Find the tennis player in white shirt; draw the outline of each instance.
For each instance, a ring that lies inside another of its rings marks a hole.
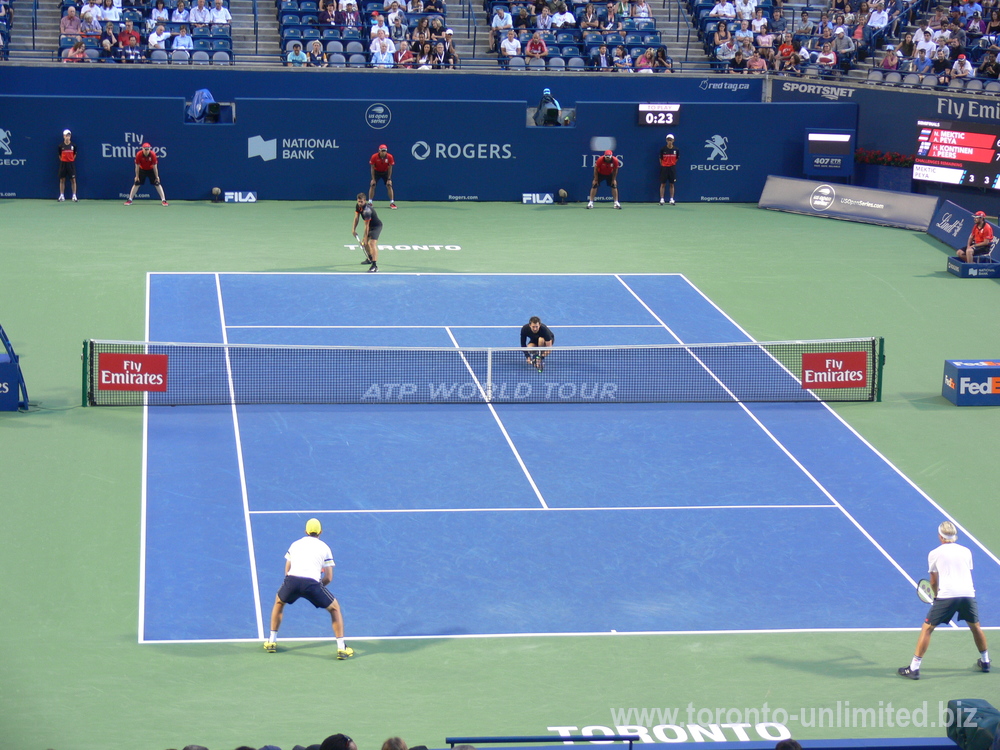
[[[957,543],[957,529],[951,521],[945,521],[938,526],[938,534],[941,544],[928,554],[929,581],[936,597],[924,621],[910,666],[897,669],[899,676],[915,679],[920,679],[920,664],[928,648],[934,627],[949,622],[955,613],[968,624],[980,656],[975,665],[976,670],[990,672],[990,663],[986,636],[980,626],[972,576],[973,564],[971,550]]]
[[[276,596],[272,611],[269,638],[264,644],[265,652],[276,653],[276,641],[285,606],[301,598],[308,599],[317,609],[326,609],[331,615],[333,630],[337,640],[337,659],[347,659],[354,655],[354,649],[345,646],[343,619],[337,600],[326,587],[332,581],[334,564],[331,548],[318,538],[322,531],[320,520],[313,518],[306,523],[306,536],[292,543],[285,556],[285,578]]]

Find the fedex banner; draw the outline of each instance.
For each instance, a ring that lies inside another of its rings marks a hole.
[[[950,201],[942,201],[934,215],[927,230],[928,234],[955,250],[966,247],[974,224],[973,212]],[[994,235],[991,253],[1000,239],[1000,226],[992,222],[987,222],[992,228]]]
[[[105,352],[98,355],[98,376],[96,386],[98,390],[167,392],[168,354],[126,354]]]
[[[159,157],[159,172],[168,200],[212,200],[214,187],[225,202],[248,204],[262,200],[351,200],[369,186],[369,158],[383,142],[394,157],[393,183],[397,201],[502,201],[544,204],[565,189],[570,202],[587,200],[597,156],[611,149],[622,164],[617,181],[623,202],[656,202],[659,197],[659,152],[669,132],[675,135],[680,154],[676,198],[683,202],[756,202],[769,174],[802,175],[805,128],[854,129],[858,110],[852,103],[791,104],[680,102],[674,123],[639,123],[638,102],[576,101],[574,125],[553,127],[527,126],[528,101],[482,101],[363,99],[236,99],[234,123],[186,124],[183,98],[0,96],[0,198],[51,198],[58,185],[56,146],[63,128],[70,128],[79,151],[76,163],[79,196],[83,199],[125,199],[133,183],[135,154],[143,142],[150,142]],[[139,190],[138,200],[157,197],[148,183]],[[610,200],[609,190],[601,189],[598,200]],[[768,133],[767,146],[761,146],[760,133]],[[746,82],[708,82],[737,86]]]
[[[782,177],[772,175],[768,177],[758,204],[760,208],[772,209],[859,222],[926,231],[931,222],[938,201],[937,197],[866,188],[838,183],[828,183]]]

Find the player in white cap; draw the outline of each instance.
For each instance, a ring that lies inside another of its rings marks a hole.
[[[269,639],[264,644],[265,652],[276,653],[276,641],[285,605],[294,603],[298,598],[305,598],[317,608],[326,609],[331,615],[333,630],[337,640],[337,659],[347,659],[354,655],[353,649],[345,646],[343,619],[337,599],[326,587],[332,580],[334,564],[331,548],[318,538],[322,531],[320,520],[311,517],[306,524],[306,536],[292,543],[285,556],[285,578],[276,596],[271,616]]]

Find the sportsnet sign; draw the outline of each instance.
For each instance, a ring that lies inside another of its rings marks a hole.
[[[103,352],[98,355],[98,373],[97,388],[101,390],[166,392],[167,388],[168,354],[127,354]]]
[[[868,387],[867,369],[868,353],[860,352],[822,353],[803,353],[801,385],[803,389],[851,388]]]

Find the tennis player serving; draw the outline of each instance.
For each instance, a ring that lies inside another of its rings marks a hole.
[[[368,272],[378,272],[377,262],[378,258],[378,246],[377,241],[383,226],[377,214],[365,193],[358,193],[356,207],[352,228],[352,232],[357,236],[356,231],[360,219],[363,219],[365,226],[364,234],[361,243],[367,257],[363,264],[369,264]]]
[[[306,522],[306,535],[291,544],[285,556],[285,577],[282,585],[277,593],[272,611],[269,638],[264,644],[264,650],[270,653],[276,653],[277,633],[282,621],[284,607],[303,597],[319,609],[326,609],[331,615],[333,630],[337,640],[337,659],[347,659],[354,655],[353,649],[345,646],[343,618],[337,599],[326,587],[332,580],[334,564],[331,548],[318,538],[322,531],[321,522],[313,517]]]
[[[900,676],[916,680],[920,678],[920,664],[928,648],[934,627],[949,622],[955,614],[967,623],[981,656],[974,666],[982,672],[990,672],[990,665],[986,637],[979,622],[975,592],[971,573],[973,566],[971,551],[967,547],[957,544],[957,529],[951,521],[945,521],[938,526],[938,534],[940,545],[928,554],[928,565],[931,586],[934,592],[934,600],[922,626],[915,653],[910,665],[896,670]]]
[[[535,352],[525,351],[526,362],[536,367],[539,372],[544,371],[544,359],[550,352],[543,350],[554,345],[554,335],[550,329],[541,322],[539,317],[533,316],[520,330],[520,348],[538,348],[542,350]]]

